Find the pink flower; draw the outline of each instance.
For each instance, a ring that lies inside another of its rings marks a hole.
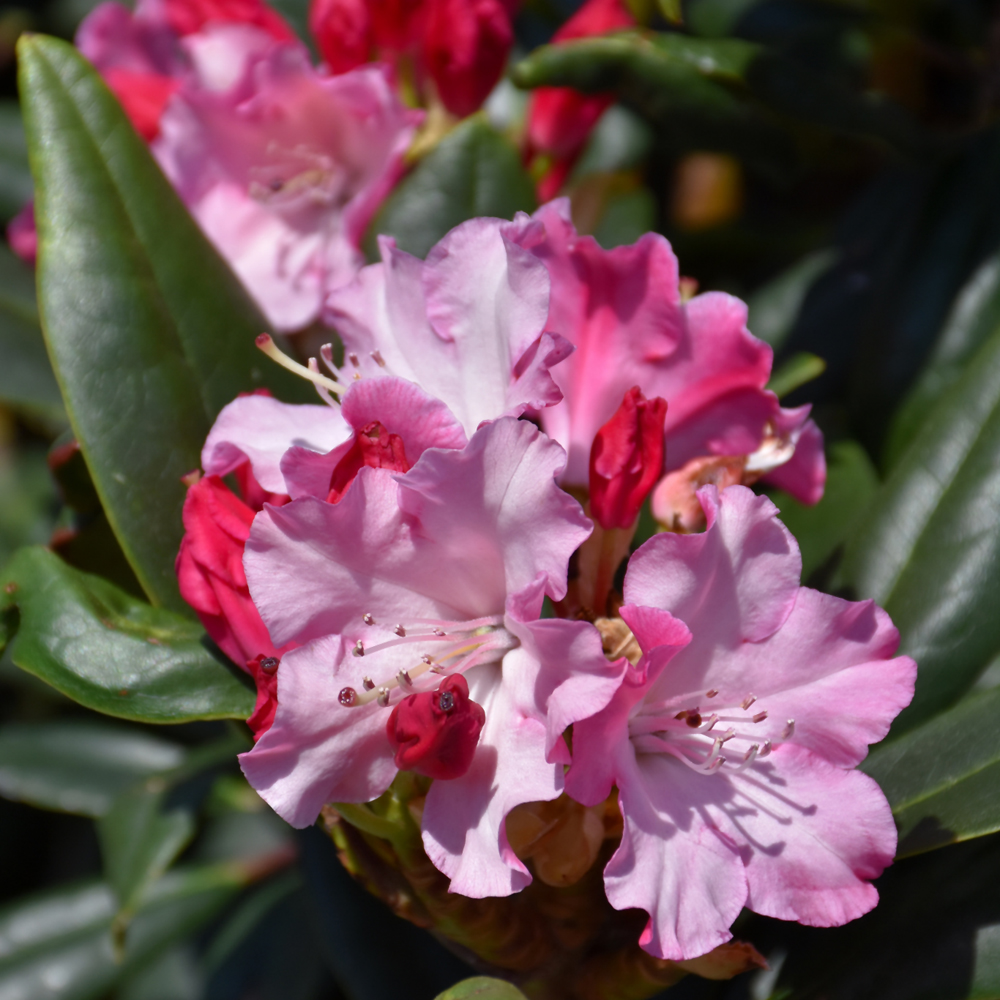
[[[746,331],[746,305],[730,295],[712,291],[681,303],[677,261],[666,239],[650,232],[635,244],[604,251],[593,238],[578,235],[569,218],[569,203],[564,198],[544,206],[531,218],[520,214],[504,233],[545,263],[553,282],[547,329],[565,336],[577,350],[552,373],[565,399],[539,412],[544,430],[568,449],[566,483],[586,485],[590,450],[599,428],[614,414],[626,390],[637,385],[646,396],[666,399],[666,470],[678,469],[690,459],[706,455],[752,455],[768,440],[792,446],[783,452],[782,487],[809,504],[821,497],[825,473],[819,430],[807,420],[808,410],[782,411],[774,394],[764,389],[771,371],[772,349]],[[769,450],[769,461],[775,461],[776,449]]]
[[[315,321],[326,293],[353,278],[363,261],[359,243],[369,220],[402,170],[402,156],[422,115],[401,105],[382,67],[372,66],[337,77],[322,76],[310,66],[305,48],[291,43],[270,45],[263,51],[248,50],[240,73],[226,72],[228,87],[186,89],[175,96],[164,113],[153,152],[192,213],[277,329],[295,331]],[[187,40],[196,63],[217,67],[216,52],[238,29],[218,28]]]
[[[447,405],[470,436],[483,420],[522,414],[529,407],[539,409],[558,401],[562,397],[548,369],[562,361],[573,348],[562,337],[544,331],[549,305],[549,280],[545,265],[503,235],[509,224],[493,219],[473,219],[451,230],[422,261],[397,249],[392,239],[380,238],[381,263],[364,268],[353,283],[330,294],[324,318],[340,332],[346,349],[345,380],[354,372],[367,378],[390,374],[407,379]]]
[[[504,816],[521,802],[553,799],[560,793],[567,754],[561,735],[568,725],[605,704],[617,685],[621,668],[606,662],[597,631],[587,623],[538,618],[544,594],[557,599],[565,593],[568,558],[591,529],[578,504],[553,482],[564,461],[563,451],[528,422],[504,418],[477,431],[464,449],[429,449],[405,475],[364,467],[336,505],[309,497],[262,511],[254,523],[244,560],[252,595],[276,643],[302,643],[284,657],[278,672],[278,707],[273,726],[240,761],[250,782],[281,816],[297,827],[307,826],[327,801],[367,802],[385,791],[401,764],[435,776],[423,816],[423,839],[429,858],[452,880],[451,889],[473,897],[510,894],[531,879],[506,842]]]
[[[849,602],[799,586],[799,550],[769,501],[738,485],[719,493],[710,485],[699,493],[709,528],[699,535],[658,534],[637,551],[629,565],[621,614],[643,651],[636,666],[626,666],[620,691],[604,710],[574,726],[573,759],[566,790],[584,805],[602,801],[616,784],[624,823],[623,841],[604,872],[607,897],[616,908],[640,907],[651,916],[639,943],[652,954],[671,959],[693,958],[729,939],[729,926],[744,906],[764,915],[820,926],[841,925],[873,908],[878,895],[870,883],[892,860],[897,837],[889,806],[875,782],[854,769],[912,696],[916,667],[908,657],[892,658],[899,637],[885,613],[871,602]]]
[[[10,246],[14,253],[26,263],[34,266],[37,258],[38,244],[37,228],[35,222],[33,201],[29,201],[9,223],[7,229],[7,235]]]

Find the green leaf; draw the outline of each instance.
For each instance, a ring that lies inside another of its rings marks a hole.
[[[824,566],[834,553],[849,537],[859,522],[878,486],[878,475],[866,451],[855,441],[841,441],[831,446],[828,459],[827,480],[823,498],[814,506],[804,505],[785,493],[776,491],[772,496],[781,513],[781,519],[799,542],[803,563],[802,577],[808,581],[812,574]]]
[[[395,189],[377,213],[366,234],[364,246],[370,260],[378,260],[377,235],[394,236],[400,248],[421,258],[452,228],[469,219],[479,216],[510,218],[518,211],[533,211],[536,205],[532,182],[522,167],[517,152],[508,140],[495,131],[482,115],[465,120],[436,145]]]
[[[903,857],[1000,830],[1000,727],[995,723],[1000,712],[1000,690],[995,689],[969,698],[892,742],[875,749],[862,765],[863,770],[877,780],[893,809],[900,835],[897,857]]]
[[[890,470],[901,457],[941,395],[960,378],[971,357],[1000,325],[1000,256],[994,255],[979,268],[961,290],[921,373],[894,415],[885,446],[884,465]]]
[[[190,614],[179,594],[173,566],[182,533],[180,513],[185,491],[179,478],[199,465],[200,449],[215,414],[239,393],[267,382],[283,397],[304,395],[306,384],[263,359],[252,342],[265,323],[230,270],[203,236],[96,72],[70,44],[37,34],[19,39],[19,81],[36,190],[36,215],[40,240],[38,284],[42,325],[70,419],[111,524],[141,584],[153,602]]]
[[[159,880],[192,839],[195,831],[194,817],[189,810],[177,808],[164,812],[163,808],[167,785],[162,779],[153,776],[142,786],[125,792],[116,799],[110,810],[98,823],[98,833],[104,864],[105,874],[118,900],[119,908],[113,923],[113,940],[119,949],[124,945],[125,931],[141,901],[152,884]]]
[[[10,633],[12,658],[17,666],[37,676],[82,705],[106,714],[141,722],[170,723],[223,718],[245,719],[251,714],[256,696],[244,676],[219,654],[214,655],[205,647],[201,627],[179,616],[136,600],[101,578],[72,569],[44,548],[20,549],[0,576],[0,618]]]
[[[33,186],[21,113],[16,100],[0,100],[0,220],[6,221],[19,212],[32,196]]]
[[[748,326],[752,333],[769,344],[776,350],[780,348],[791,332],[806,296],[814,281],[829,268],[835,258],[834,251],[820,250],[805,256],[753,293],[748,300],[749,315]]]
[[[30,268],[18,259],[6,245],[0,244],[0,356],[4,357],[0,370],[0,400],[10,405],[34,408],[63,421],[61,396],[46,353],[35,301],[34,276]]]
[[[177,745],[142,732],[101,722],[66,722],[24,724],[7,724],[0,731],[0,792],[6,797],[49,809],[95,817],[103,816],[109,811],[116,797],[140,781],[155,773],[180,767],[185,755],[183,749]]]
[[[132,926],[122,963],[115,960],[110,926],[117,906],[113,890],[100,881],[56,890],[18,901],[0,910],[0,997],[54,1000],[90,1000],[102,997],[120,980],[167,949],[172,943],[197,931],[221,909],[249,879],[245,870],[229,865],[214,865],[171,872],[152,887]]]
[[[901,632],[901,650],[916,659],[919,671],[914,701],[898,718],[892,732],[897,735],[957,701],[1000,649],[1000,621],[996,601],[1000,586],[1000,408],[1000,328],[970,360],[964,373],[941,398],[873,501],[861,527],[851,536],[845,554],[842,578],[861,597],[872,597],[886,609]]]
[[[788,358],[772,375],[766,387],[776,395],[781,398],[822,375],[826,368],[825,360],[810,352],[800,352]]]
[[[502,980],[488,977],[475,977],[463,981],[438,995],[435,1000],[499,1000],[523,1000],[525,994],[511,984]]]

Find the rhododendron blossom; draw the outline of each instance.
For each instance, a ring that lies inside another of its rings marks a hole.
[[[402,171],[402,158],[422,114],[402,106],[382,66],[369,66],[341,76],[325,77],[311,67],[303,45],[274,43],[262,52],[248,54],[241,72],[226,89],[185,89],[175,96],[164,113],[153,153],[207,235],[233,267],[274,327],[291,332],[314,322],[328,291],[351,280],[363,262],[359,243],[369,220]],[[219,28],[190,42],[193,52],[205,48],[203,64],[216,62],[214,46],[228,29]]]
[[[693,458],[706,455],[752,455],[766,444],[767,476],[804,502],[813,503],[821,497],[825,476],[821,434],[808,419],[808,408],[782,410],[774,394],[764,389],[771,373],[771,348],[746,330],[747,310],[742,301],[721,292],[707,292],[682,303],[677,260],[664,237],[649,232],[633,245],[604,250],[592,237],[578,235],[569,217],[569,201],[561,199],[544,206],[532,217],[520,214],[504,233],[546,264],[552,281],[547,329],[566,337],[577,349],[552,374],[565,399],[539,413],[543,428],[569,451],[565,482],[586,486],[591,447],[599,428],[616,412],[625,391],[636,385],[648,397],[660,396],[669,404],[665,423],[667,471],[677,469]]]
[[[796,542],[778,520],[773,503],[738,485],[721,492],[708,485],[699,494],[709,526],[701,535],[657,534],[633,555],[625,579],[625,603],[620,612],[643,654],[625,667],[621,688],[606,709],[573,727],[573,765],[567,777],[568,792],[585,806],[602,801],[616,785],[624,824],[623,840],[605,870],[606,895],[616,908],[642,907],[651,917],[639,943],[656,956],[681,960],[703,954],[730,938],[729,926],[744,906],[764,915],[820,926],[840,925],[872,909],[878,897],[870,882],[893,860],[897,834],[886,799],[872,779],[854,769],[912,696],[916,667],[908,657],[893,657],[899,638],[887,615],[872,602],[850,602],[799,586],[801,560]]]
[[[621,668],[605,660],[597,630],[586,622],[538,619],[545,593],[557,600],[565,594],[568,558],[591,529],[578,504],[553,481],[564,463],[564,452],[528,422],[503,418],[478,430],[464,449],[428,449],[405,475],[366,466],[335,505],[310,496],[258,514],[246,548],[245,565],[252,595],[275,642],[302,644],[285,655],[278,670],[278,706],[273,725],[240,761],[250,782],[278,813],[295,826],[310,825],[327,801],[366,802],[382,794],[402,765],[434,778],[423,813],[423,839],[429,859],[451,879],[451,890],[471,896],[506,895],[526,885],[531,877],[505,841],[504,817],[521,802],[551,800],[560,793],[568,754],[561,734],[571,723],[600,709],[616,689]]]
[[[382,262],[363,269],[353,283],[329,296],[324,318],[340,332],[346,353],[343,378],[394,375],[408,379],[447,405],[470,436],[483,420],[522,414],[528,408],[543,409],[562,398],[549,370],[573,351],[570,343],[545,327],[549,306],[549,277],[544,265],[504,235],[508,222],[479,218],[456,227],[431,249],[424,262],[398,249],[390,238],[380,238]]]

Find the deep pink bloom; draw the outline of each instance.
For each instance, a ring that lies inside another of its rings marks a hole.
[[[629,528],[635,523],[643,503],[662,472],[664,457],[664,423],[667,411],[667,403],[658,397],[648,401],[636,386],[626,392],[622,403],[608,422],[600,429],[595,437],[590,456],[589,485],[590,513],[602,528]]]
[[[155,16],[163,19],[180,37],[199,32],[209,26],[220,24],[244,24],[260,28],[278,41],[289,41],[295,38],[294,32],[283,18],[263,0],[140,0],[139,9],[146,8]]]
[[[558,401],[562,397],[548,369],[562,361],[572,349],[566,340],[545,330],[549,306],[549,278],[545,267],[531,254],[504,237],[509,223],[481,218],[468,221],[452,230],[421,260],[397,249],[391,239],[380,238],[381,263],[364,268],[353,283],[330,294],[324,318],[340,332],[346,349],[345,381],[355,372],[368,378],[391,374],[407,379],[446,404],[470,436],[483,420],[522,414],[528,407],[539,409]]]
[[[309,9],[309,26],[320,53],[332,73],[339,74],[358,68],[371,58],[374,42],[370,0],[312,0]]]
[[[520,214],[505,232],[546,264],[552,280],[548,328],[573,342],[577,350],[551,373],[564,395],[563,401],[539,412],[544,430],[568,449],[567,483],[586,485],[590,452],[596,433],[617,409],[625,391],[636,384],[646,396],[666,399],[666,470],[678,469],[690,459],[706,455],[752,455],[768,440],[805,441],[801,454],[790,447],[782,459],[797,454],[786,466],[781,486],[806,503],[816,502],[822,493],[825,472],[819,431],[807,420],[808,410],[782,411],[774,394],[764,389],[771,372],[772,349],[748,333],[746,304],[730,295],[712,291],[681,303],[677,261],[666,239],[654,233],[646,234],[636,244],[603,250],[592,237],[578,235],[569,217],[568,201],[561,199],[542,207],[532,218]]]
[[[558,600],[565,593],[568,557],[591,530],[580,506],[553,481],[564,461],[563,451],[528,422],[503,418],[478,430],[464,449],[428,449],[405,475],[364,467],[336,505],[309,497],[258,514],[247,546],[245,564],[253,597],[276,642],[303,643],[284,657],[278,673],[278,707],[273,726],[241,761],[249,781],[283,818],[299,828],[313,822],[324,802],[366,802],[380,795],[393,779],[404,733],[391,740],[385,729],[394,707],[413,694],[441,693],[442,676],[465,676],[472,701],[486,713],[469,769],[459,777],[433,782],[423,816],[424,845],[433,863],[452,879],[451,889],[469,896],[504,895],[523,887],[531,879],[506,842],[503,819],[517,803],[553,799],[561,791],[567,753],[561,735],[568,725],[605,704],[618,683],[620,668],[604,659],[597,630],[587,623],[538,618],[545,593]]]
[[[159,135],[161,117],[170,99],[180,88],[180,82],[173,78],[161,75],[135,72],[117,67],[109,67],[103,74],[106,82],[121,104],[139,135],[149,143]]]
[[[422,114],[402,106],[381,66],[370,66],[336,77],[323,76],[310,66],[305,48],[291,43],[270,45],[264,52],[249,52],[239,73],[225,89],[186,89],[174,97],[164,114],[153,152],[201,226],[239,276],[277,330],[300,330],[316,319],[326,293],[352,279],[363,262],[359,244],[367,223],[402,171],[402,158]],[[188,40],[195,62],[208,66],[232,30],[220,28]]]
[[[261,654],[247,663],[247,669],[253,678],[257,688],[257,696],[254,711],[246,721],[253,734],[254,741],[258,740],[262,734],[268,730],[273,723],[277,707],[277,671],[281,658]]]
[[[842,924],[872,909],[878,897],[870,883],[893,859],[897,834],[887,802],[874,781],[854,769],[912,697],[916,666],[908,657],[893,657],[899,638],[887,615],[872,602],[850,602],[799,586],[801,562],[796,542],[776,517],[774,504],[739,485],[720,494],[710,485],[699,493],[709,528],[699,535],[659,534],[634,553],[627,572],[621,614],[643,650],[638,665],[626,667],[621,688],[606,709],[574,726],[573,761],[566,790],[583,804],[600,803],[616,785],[625,828],[622,843],[604,871],[608,898],[616,908],[642,907],[651,917],[640,943],[655,956],[681,960],[703,954],[730,938],[729,927],[744,905],[761,914],[823,927]]]

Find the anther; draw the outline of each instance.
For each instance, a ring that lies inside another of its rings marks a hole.
[[[389,702],[390,690],[386,687],[381,687],[379,691],[377,699],[378,703],[381,707],[387,707]]]
[[[762,745],[760,750],[759,757],[763,758],[770,754],[772,750],[772,745],[771,740],[766,740]]]
[[[767,719],[768,715],[767,711],[763,711],[756,714],[751,718],[754,723],[759,723]]]
[[[432,630],[432,634],[438,637],[442,637],[446,635],[446,633],[442,628],[436,627]]]
[[[794,733],[795,719],[789,718],[782,732],[782,738],[787,739]]]
[[[363,676],[362,683],[365,691],[370,691],[374,689],[375,685],[373,680],[368,676]]]
[[[369,354],[375,362],[381,367],[386,367],[386,363],[379,350],[376,349]]]
[[[444,674],[447,672],[445,668],[439,665],[434,665],[430,667],[430,672],[440,675]]]
[[[356,353],[350,352],[348,358],[353,367],[359,367],[359,359]]]
[[[339,692],[338,699],[339,703],[345,707],[351,707],[356,703],[357,697],[356,691],[350,687],[345,687]]]
[[[359,657],[363,657],[365,653],[363,642],[359,638],[353,648],[353,655]]]
[[[371,626],[377,623],[375,619],[371,613],[365,613],[363,616],[363,621],[365,625]]]
[[[719,690],[714,688],[706,692],[706,698],[714,698],[719,694]]]
[[[260,662],[260,669],[269,674],[273,674],[278,668],[280,662],[278,658],[272,657],[267,657]]]
[[[394,634],[400,637],[406,637],[406,631],[405,627],[401,624],[397,624],[393,629]]]
[[[757,699],[755,694],[750,694],[746,697],[745,697],[741,704],[741,708],[744,710],[748,710],[755,702]]]
[[[428,654],[423,654],[421,657],[421,662],[429,666],[433,664],[433,658]]]
[[[757,744],[752,744],[750,748],[745,753],[743,757],[743,761],[748,761],[757,756],[761,747]]]
[[[398,672],[397,679],[400,685],[412,687],[412,680],[406,669],[403,669]]]

